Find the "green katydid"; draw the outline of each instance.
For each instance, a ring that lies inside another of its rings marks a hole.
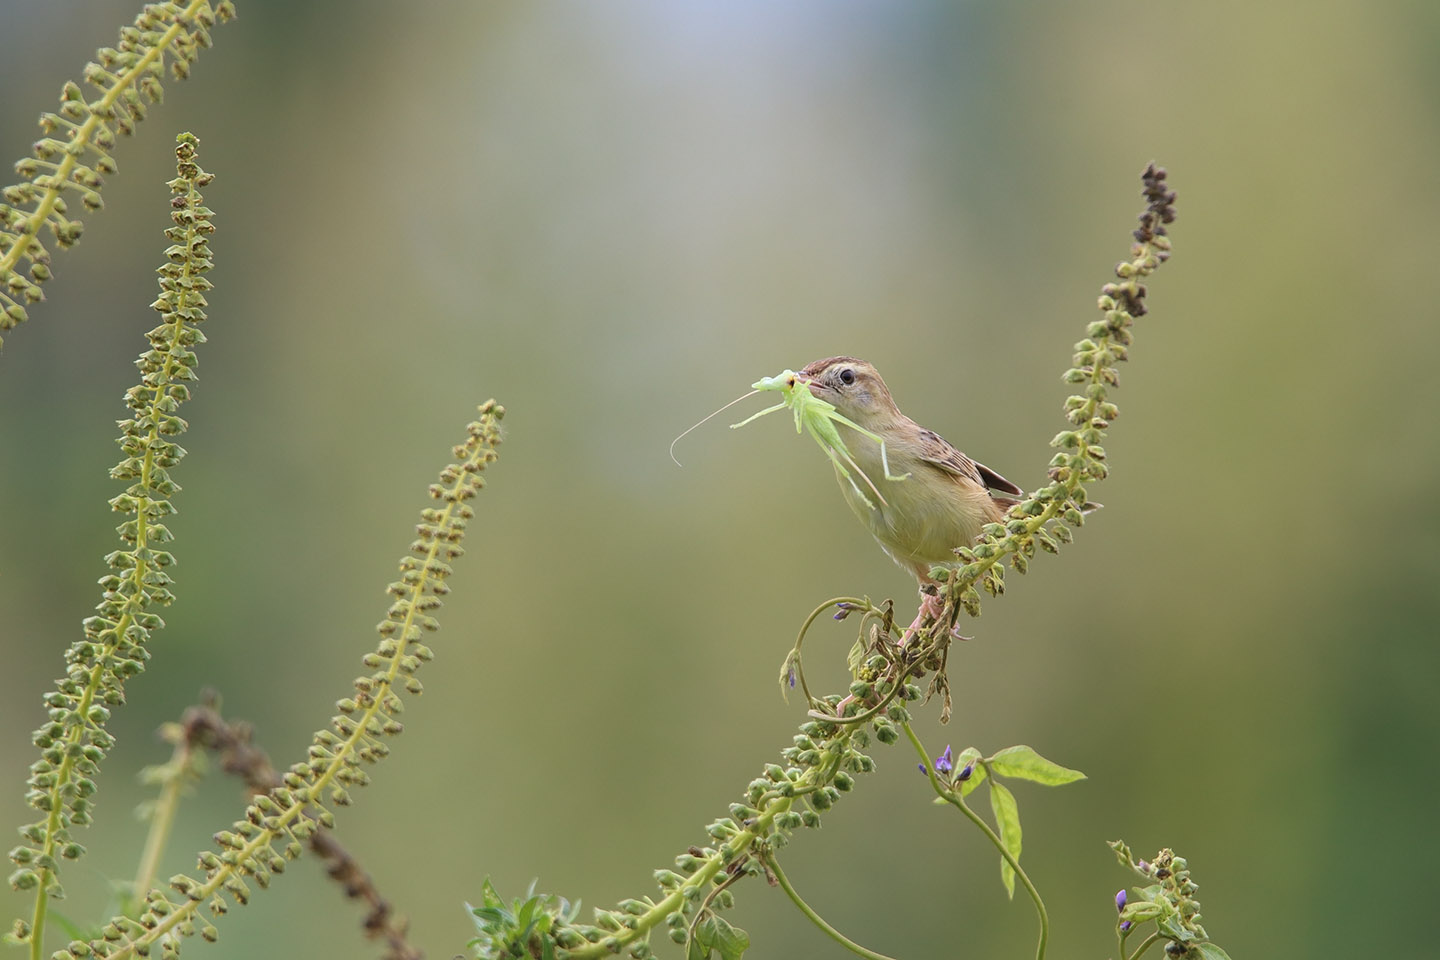
[[[742,427],[761,417],[788,407],[794,412],[797,433],[807,431],[826,454],[839,476],[848,482],[864,503],[874,510],[874,505],[856,482],[852,470],[863,478],[867,487],[883,505],[888,506],[888,502],[865,472],[855,461],[836,426],[841,423],[879,444],[885,479],[892,481],[906,480],[911,474],[895,475],[890,472],[884,440],[877,434],[857,424],[837,411],[835,406],[813,394],[802,377],[788,368],[775,376],[761,379],[752,385],[752,391],[719,409],[679,435],[671,446],[672,460],[674,445],[687,434],[724,410],[756,393],[778,391],[784,396],[782,402],[760,411],[740,422],[730,425],[732,429]]]

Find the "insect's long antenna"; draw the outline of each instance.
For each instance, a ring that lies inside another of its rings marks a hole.
[[[674,455],[674,446],[688,434],[724,411],[761,391],[753,390],[748,393],[722,406],[684,431],[673,440],[670,446],[670,458],[679,466],[683,466]]]

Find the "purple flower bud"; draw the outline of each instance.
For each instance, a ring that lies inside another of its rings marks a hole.
[[[955,778],[959,782],[967,781],[973,773],[973,763],[967,763],[960,771]]]
[[[1121,922],[1120,927],[1121,932],[1128,932],[1132,926],[1132,921],[1127,920]]]
[[[922,763],[917,764],[919,771],[923,774],[928,774],[928,769],[926,765]]]
[[[846,619],[855,608],[849,603],[842,602],[836,605],[839,612],[833,615],[833,619],[837,621],[842,621]]]
[[[1123,910],[1127,903],[1128,898],[1126,889],[1122,889],[1116,893],[1114,900],[1117,912]]]
[[[1138,869],[1143,873],[1149,874],[1151,870],[1151,865],[1143,859],[1138,862]]]
[[[953,770],[953,758],[951,745],[947,745],[945,750],[935,761],[935,768],[937,773],[948,774]]]
[[[788,672],[788,683],[790,688],[792,689],[796,686],[797,680],[796,669],[792,664]]]

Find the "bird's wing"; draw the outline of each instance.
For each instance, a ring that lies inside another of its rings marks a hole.
[[[921,459],[937,467],[948,474],[982,485],[997,499],[1011,500],[1023,498],[1025,491],[995,471],[971,459],[933,431],[922,429],[920,433],[922,448]]]

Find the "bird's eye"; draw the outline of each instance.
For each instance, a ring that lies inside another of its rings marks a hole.
[[[839,378],[841,382],[847,385],[853,384],[855,380],[855,375],[853,369],[846,368],[839,371]]]

